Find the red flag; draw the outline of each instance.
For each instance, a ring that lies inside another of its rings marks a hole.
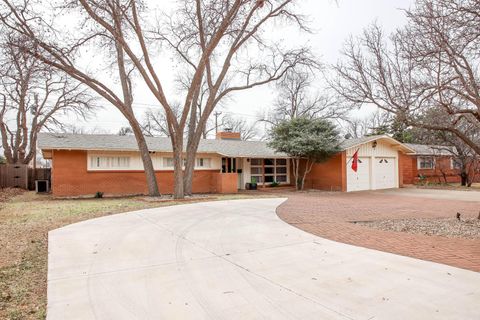
[[[357,150],[353,155],[352,159],[352,163],[351,167],[353,171],[357,172],[358,166],[358,151],[360,150]]]

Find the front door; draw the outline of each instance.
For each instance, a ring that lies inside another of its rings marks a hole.
[[[239,158],[237,158],[236,161],[237,166],[238,184],[238,189],[244,189],[243,171],[243,159]]]

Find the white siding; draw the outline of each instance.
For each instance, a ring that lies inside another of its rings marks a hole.
[[[347,172],[347,191],[363,190],[389,188],[399,186],[398,169],[398,151],[396,147],[387,142],[378,139],[374,149],[374,142],[369,142],[346,150]],[[358,157],[361,159],[368,159],[369,167],[359,167],[359,169],[366,170],[368,172],[362,172],[360,175],[363,181],[360,185],[356,180],[359,178],[359,174],[355,174],[351,168],[351,160],[353,155],[358,149]],[[390,165],[379,168],[380,164],[379,161],[382,159],[388,159]],[[368,178],[364,176],[368,174]],[[391,176],[386,177],[387,174]]]
[[[109,170],[116,171],[120,170],[131,171],[139,171],[144,170],[143,163],[141,159],[140,154],[135,152],[107,152],[89,151],[87,154],[87,166],[88,170],[95,171],[102,171]],[[91,166],[91,157],[129,157],[129,168],[95,168]],[[174,154],[168,153],[152,153],[151,156],[154,169],[159,171],[166,170],[173,170],[173,168],[164,166],[163,158],[172,158]],[[221,157],[217,155],[211,154],[197,154],[197,158],[206,158],[210,159],[210,168],[196,168],[196,170],[221,170]]]
[[[371,142],[355,147],[347,149],[347,159],[353,155],[358,148],[359,150],[359,156],[365,157],[380,156],[397,157],[398,153],[397,149],[393,147],[389,144],[385,142],[381,141],[377,141],[377,146],[373,149],[373,142]]]

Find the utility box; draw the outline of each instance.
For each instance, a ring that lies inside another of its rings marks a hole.
[[[47,180],[35,180],[35,187],[36,193],[47,193],[50,191],[49,188],[49,181]]]

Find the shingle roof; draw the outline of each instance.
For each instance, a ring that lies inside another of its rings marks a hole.
[[[138,151],[137,143],[134,137],[130,135],[124,136],[105,134],[62,134],[40,133],[38,137],[38,147],[43,150],[57,149],[80,150],[131,151]],[[283,153],[276,153],[272,148],[268,147],[267,142],[260,141],[225,140],[207,139],[201,139],[198,150],[199,153],[214,153],[229,157],[249,157],[253,158],[282,157],[288,157]],[[171,142],[169,138],[163,137],[145,137],[150,151],[161,152],[172,152]],[[374,140],[383,139],[388,139],[396,142],[393,138],[383,135],[376,135],[344,140],[340,146],[342,150],[357,146]],[[405,148],[405,144],[401,145],[398,141],[397,143]]]
[[[80,150],[138,151],[137,143],[134,136],[123,136],[103,134],[62,134],[40,133],[38,139],[38,147],[43,150],[57,149]],[[207,139],[201,139],[198,150],[199,153],[215,153],[229,157],[250,157],[254,158],[281,157],[286,157],[287,155],[283,153],[277,153],[271,148],[267,146],[267,142],[261,141],[220,140]],[[161,152],[172,152],[171,142],[169,138],[161,137],[145,137],[150,151]]]
[[[453,147],[449,146],[430,145],[416,144],[406,143],[406,145],[415,151],[414,154],[421,155],[452,155],[452,153],[448,151],[449,149],[453,151]]]

